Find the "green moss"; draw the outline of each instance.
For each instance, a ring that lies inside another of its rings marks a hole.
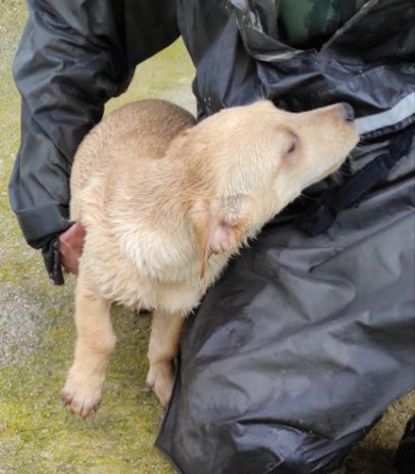
[[[13,457],[13,466],[20,474],[26,468],[34,472],[55,472],[59,466],[70,468],[68,472],[151,473],[170,473],[171,469],[155,450],[153,446],[161,414],[158,404],[151,393],[146,392],[144,383],[147,368],[146,355],[146,343],[149,327],[149,318],[138,317],[130,312],[116,308],[114,312],[115,328],[119,336],[119,344],[111,365],[101,408],[95,418],[85,421],[74,417],[66,412],[58,398],[72,356],[74,332],[70,314],[70,295],[66,294],[59,310],[51,310],[44,316],[51,318],[51,323],[37,352],[22,365],[0,369],[0,443],[10,441],[19,455]]]

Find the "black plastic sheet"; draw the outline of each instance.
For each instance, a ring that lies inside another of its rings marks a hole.
[[[350,450],[368,431],[383,413],[389,403],[415,387],[415,197],[414,188],[415,148],[410,155],[403,159],[391,180],[367,196],[356,207],[343,211],[327,233],[311,238],[296,228],[289,213],[275,219],[252,245],[233,261],[218,285],[210,290],[196,315],[189,319],[183,339],[179,370],[173,397],[157,443],[172,459],[182,474],[201,474],[324,473],[339,465]]]

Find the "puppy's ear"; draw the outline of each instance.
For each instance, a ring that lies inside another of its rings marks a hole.
[[[251,200],[246,196],[238,195],[226,198],[211,200],[201,200],[195,203],[192,209],[192,222],[201,265],[200,277],[203,278],[206,272],[209,256],[215,254],[237,251],[244,242],[247,236]]]

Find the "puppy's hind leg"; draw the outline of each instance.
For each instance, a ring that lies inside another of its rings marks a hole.
[[[103,383],[105,379],[105,374],[110,356],[115,346],[116,340],[112,327],[110,316],[110,303],[89,289],[82,278],[82,268],[77,282],[76,293],[75,321],[77,332],[77,337],[73,365],[69,371],[62,395],[63,400],[72,413],[85,417],[97,409],[101,399]]]
[[[147,377],[147,385],[150,386],[158,398],[162,406],[166,407],[170,399],[173,386],[173,373],[172,362],[178,351],[181,330],[185,319],[183,315],[167,313],[163,311],[157,310],[153,316],[148,356],[149,362],[149,371]]]

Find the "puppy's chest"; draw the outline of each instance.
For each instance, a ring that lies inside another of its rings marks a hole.
[[[146,308],[151,309],[161,309],[168,312],[186,314],[196,307],[209,286],[217,279],[225,265],[227,260],[218,256],[211,256],[206,275],[204,279],[200,278],[199,264],[195,262],[184,267],[166,269],[167,274],[164,279],[152,278],[144,274],[131,259],[127,258],[115,250],[111,256],[107,246],[106,259],[94,259],[95,265],[89,267],[89,271],[93,272],[95,283],[102,296],[106,299],[134,309]],[[97,260],[102,263],[96,265]]]

